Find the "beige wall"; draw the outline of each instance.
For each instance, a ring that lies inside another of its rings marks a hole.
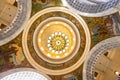
[[[14,4],[15,2],[15,0],[5,0],[10,4]]]
[[[96,76],[97,79],[95,80],[116,80],[117,77],[114,72],[116,71],[120,72],[120,49],[115,49],[111,51],[110,50],[108,56],[102,55],[99,60],[96,64],[95,69],[96,67],[96,71],[98,74],[97,78]]]
[[[0,0],[0,23],[2,23],[6,25],[9,25],[12,21],[16,15],[17,11],[17,7],[13,6],[14,5],[9,4],[3,0]]]

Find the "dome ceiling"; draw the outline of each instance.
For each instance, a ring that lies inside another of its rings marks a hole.
[[[120,41],[119,37],[120,33],[120,19],[119,6],[120,0],[31,0],[16,0],[18,1],[12,0],[0,0],[0,58],[0,80],[7,80],[6,78],[10,77],[15,79],[19,78],[23,80],[25,75],[26,77],[30,76],[29,80],[33,78],[39,79],[54,80],[66,80],[70,79],[85,80],[113,80],[117,78],[119,71],[118,65],[119,63],[119,57],[118,59],[119,53]],[[106,75],[100,75],[104,72],[106,72]],[[110,78],[106,76],[112,76]],[[29,73],[26,75],[24,74]],[[30,74],[35,73],[32,75]]]

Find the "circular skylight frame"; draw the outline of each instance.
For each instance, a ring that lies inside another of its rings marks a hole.
[[[11,24],[0,30],[0,46],[1,46],[9,42],[18,36],[23,30],[25,26],[25,25],[27,22],[31,14],[32,4],[31,0],[16,0],[16,1],[18,5],[18,7],[17,12],[15,17],[12,21]]]
[[[38,78],[38,75],[40,79],[43,78],[42,80],[53,80],[47,75],[41,72],[31,68],[16,68],[16,69],[13,69],[0,73],[0,80],[6,80],[7,78],[8,80],[14,80],[12,78],[15,75],[15,77],[22,79],[25,76],[25,77],[28,77],[32,75],[37,77],[36,78]],[[15,80],[19,80],[14,78]],[[24,75],[21,75],[21,74],[24,74]],[[17,74],[19,74],[18,76]],[[9,77],[11,77],[11,79]],[[20,77],[20,76],[22,76]],[[40,78],[40,77],[42,77]],[[12,77],[11,77],[12,76]],[[35,78],[35,77],[34,78]]]
[[[92,17],[100,17],[112,14],[117,12],[119,10],[115,7],[120,4],[120,0],[113,0],[115,1],[111,0],[108,2],[110,4],[107,5],[107,3],[103,3],[97,4],[88,4],[87,2],[87,4],[83,2],[80,3],[80,0],[73,0],[75,1],[71,0],[62,0],[63,6],[67,7],[75,12],[76,12],[81,15],[83,16]],[[105,5],[109,6],[111,6],[111,7],[105,10],[104,11],[104,7]],[[66,1],[70,1],[69,2],[71,1],[71,4],[70,4]],[[92,12],[92,10],[95,11],[95,10],[99,12]],[[90,9],[85,9],[85,7],[89,8]],[[102,7],[103,10],[102,11],[100,10]],[[115,3],[114,5],[110,3]],[[83,6],[80,7],[81,4]],[[78,3],[79,1],[80,5]],[[95,9],[93,9],[94,6]],[[82,9],[80,10],[79,11],[80,8]],[[79,9],[75,9],[78,8],[79,8]]]
[[[109,50],[116,48],[120,48],[120,36],[116,36],[116,37],[109,38],[105,40],[102,41],[92,48],[90,52],[89,53],[89,54],[86,58],[85,63],[84,61],[83,72],[83,80],[95,80],[94,77],[94,75],[95,65],[100,56],[107,52]]]

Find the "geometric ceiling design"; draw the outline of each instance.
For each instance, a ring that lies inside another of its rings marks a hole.
[[[39,80],[37,79],[44,80],[96,80],[114,80],[118,78],[120,71],[119,67],[120,45],[120,15],[119,10],[120,4],[120,0],[105,0],[107,1],[101,0],[16,0],[0,0],[0,80],[34,80],[32,79]]]
[[[89,30],[86,24],[82,18],[78,15],[65,8],[61,7],[50,7],[52,8],[47,8],[37,13],[31,18],[26,26],[25,30],[24,30],[22,39],[23,49],[26,57],[32,66],[33,66],[37,69],[47,74],[58,75],[66,74],[67,73],[71,72],[79,67],[83,62],[89,50],[90,46],[90,42],[91,42]],[[79,58],[73,62],[69,67],[67,67],[70,62],[76,58],[77,57]],[[45,62],[50,63],[44,66],[40,64],[41,61],[47,63]],[[61,67],[60,64],[64,64],[65,63],[66,68],[58,68]],[[81,50],[83,49],[79,47],[83,45],[84,42],[85,46],[84,44],[84,50]],[[47,18],[42,18],[47,15],[48,14]],[[33,56],[31,53],[37,54]],[[68,18],[64,17],[66,16],[70,17]],[[71,21],[71,17],[72,19],[74,21]],[[45,67],[47,66],[51,68]],[[49,64],[51,64],[51,66],[49,65]],[[28,36],[29,34],[29,38]],[[56,68],[55,66],[56,64]],[[60,14],[57,14],[58,13]],[[63,14],[65,15],[62,15]],[[74,23],[75,22],[77,23]],[[82,56],[79,56],[80,55]],[[60,67],[57,67],[58,66]]]

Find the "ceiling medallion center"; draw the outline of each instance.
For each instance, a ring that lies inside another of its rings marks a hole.
[[[67,51],[65,50],[67,50],[70,43],[69,44],[69,39],[67,35],[61,32],[56,32],[52,34],[51,34],[48,39],[48,47],[49,49],[52,53],[61,54],[65,52]]]

